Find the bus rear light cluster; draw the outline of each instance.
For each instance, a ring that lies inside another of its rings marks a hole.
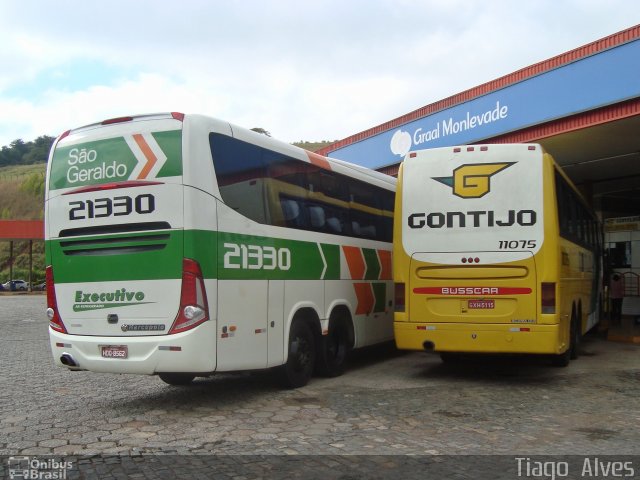
[[[208,305],[202,272],[198,263],[194,260],[185,258],[183,261],[183,270],[180,303],[178,314],[169,333],[172,334],[183,332],[193,328],[209,319]]]
[[[123,117],[118,117],[105,120],[101,122],[101,125],[110,125],[118,123],[124,123],[133,121],[133,117],[129,116],[125,116]]]
[[[54,330],[61,333],[67,333],[66,328],[63,323],[59,314],[56,298],[53,271],[52,265],[50,265],[46,267],[46,272],[45,277],[46,281],[47,303],[47,309],[46,311],[50,327]]]
[[[394,286],[395,290],[394,291],[395,300],[394,301],[394,310],[397,312],[405,312],[405,283],[395,283]]]
[[[556,283],[541,283],[541,313],[546,314],[552,314],[556,313]]]
[[[469,258],[463,257],[461,260],[462,263],[470,263],[468,264],[475,263],[479,263],[480,261],[481,260],[477,257],[474,258],[470,257]]]

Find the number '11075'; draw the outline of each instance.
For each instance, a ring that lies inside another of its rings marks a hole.
[[[535,240],[500,240],[498,248],[501,250],[514,250],[535,249],[537,244]]]

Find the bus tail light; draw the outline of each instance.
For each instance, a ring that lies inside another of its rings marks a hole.
[[[405,312],[405,283],[394,283],[395,291],[395,300],[394,302],[395,306],[394,308],[396,312]]]
[[[199,264],[194,260],[185,258],[183,261],[183,268],[181,294],[179,311],[169,334],[179,333],[193,328],[209,319],[207,297],[203,278]]]
[[[61,333],[67,333],[66,328],[63,323],[59,314],[56,297],[53,273],[53,269],[51,265],[46,267],[45,279],[46,281],[47,305],[46,313],[50,323],[50,328]]]
[[[556,283],[541,283],[541,312],[544,314],[552,314],[556,313]]]
[[[133,121],[133,117],[129,116],[123,116],[125,117],[120,117],[108,119],[101,122],[102,125],[107,126],[105,125],[110,125],[118,123],[124,123]]]

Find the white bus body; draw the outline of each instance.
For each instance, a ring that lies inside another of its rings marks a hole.
[[[180,384],[215,372],[280,367],[284,383],[293,387],[306,384],[313,369],[329,375],[341,374],[347,350],[388,340],[393,338],[391,263],[392,208],[395,179],[363,168],[326,158],[215,119],[174,113],[120,118],[72,130],[58,138],[51,151],[47,172],[45,215],[48,308],[51,347],[56,364],[75,370],[160,375],[167,383]]]

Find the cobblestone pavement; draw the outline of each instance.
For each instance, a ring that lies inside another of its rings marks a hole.
[[[0,349],[4,365],[0,374],[0,455],[182,454],[323,455],[419,455],[452,454],[555,455],[640,454],[640,346],[608,342],[595,335],[585,338],[581,357],[567,368],[554,368],[537,358],[513,358],[464,362],[455,366],[443,365],[438,357],[424,353],[400,353],[389,347],[372,349],[355,355],[350,369],[341,378],[314,378],[307,387],[295,390],[280,390],[268,371],[202,378],[189,387],[171,387],[155,377],[72,372],[53,366],[48,341],[44,295],[0,296]]]

